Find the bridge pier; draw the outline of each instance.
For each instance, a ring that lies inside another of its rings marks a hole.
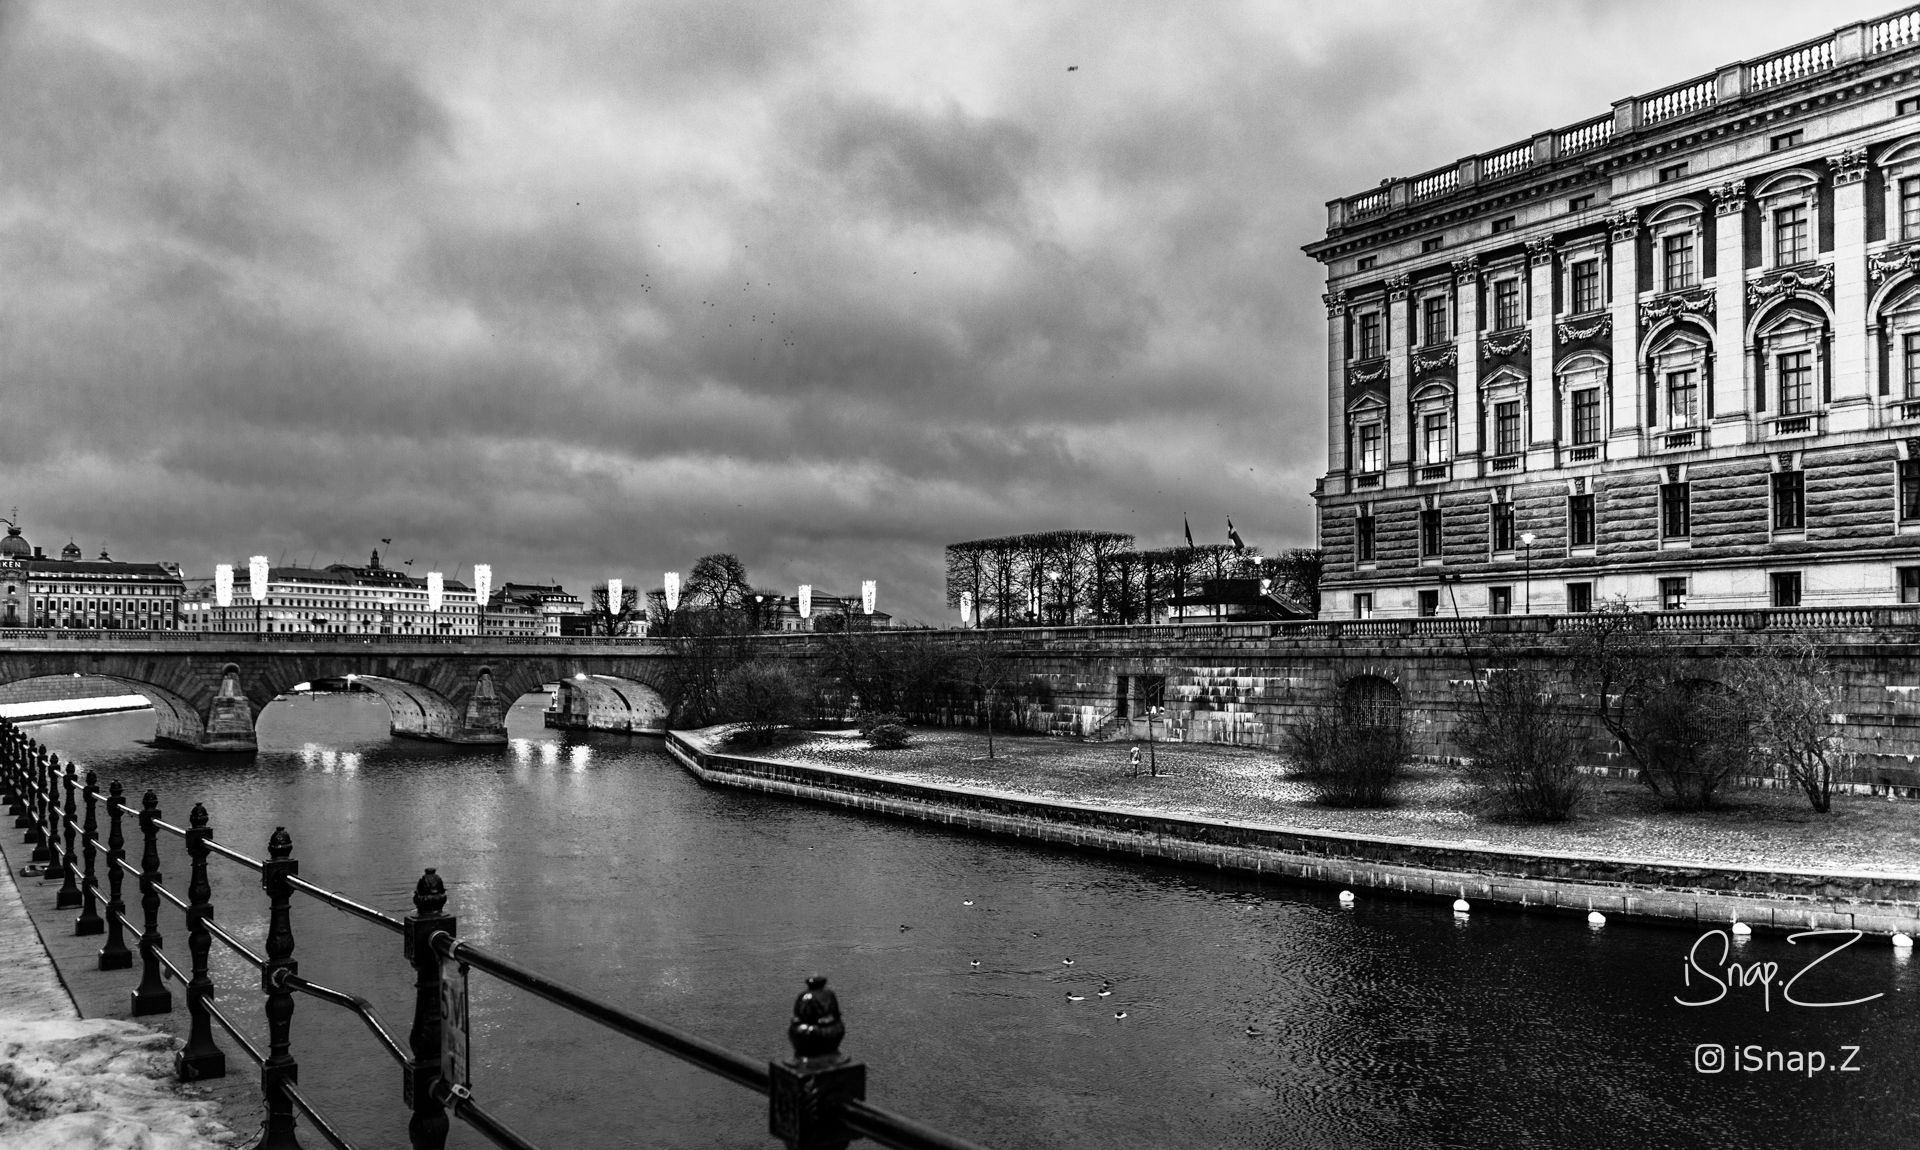
[[[239,668],[230,664],[222,670],[221,684],[208,703],[204,714],[196,714],[182,708],[156,706],[157,718],[156,741],[166,745],[203,753],[248,754],[257,752],[253,707],[239,684]]]
[[[602,675],[595,675],[580,679],[561,680],[553,708],[544,713],[546,727],[557,729],[606,731],[649,734],[665,734],[667,705],[658,692],[645,684]]]

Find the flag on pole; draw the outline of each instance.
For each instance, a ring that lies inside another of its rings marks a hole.
[[[1187,546],[1190,550],[1194,547],[1194,543],[1191,531],[1190,523],[1183,513],[1183,525]]]
[[[1227,520],[1228,526],[1228,535],[1230,540],[1238,551],[1242,551],[1246,548],[1243,540],[1234,527],[1229,516]]]

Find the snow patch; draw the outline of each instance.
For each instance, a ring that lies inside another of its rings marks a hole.
[[[185,1096],[171,1079],[175,1038],[130,1022],[108,1019],[28,1019],[0,1017],[0,1144],[11,1150],[198,1150],[236,1145],[238,1137],[216,1120],[217,1103]]]

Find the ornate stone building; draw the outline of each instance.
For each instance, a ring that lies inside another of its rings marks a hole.
[[[1920,602],[1920,8],[1843,27],[1818,39],[1616,104],[1609,113],[1330,203],[1326,237],[1304,249],[1328,269],[1328,466],[1316,492],[1327,613],[1347,616],[1581,611],[1620,595],[1644,608],[1736,608]]]

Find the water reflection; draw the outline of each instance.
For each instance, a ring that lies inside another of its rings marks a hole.
[[[264,713],[257,758],[204,758],[141,747],[153,720],[112,717],[40,728],[54,748],[181,809],[204,797],[222,838],[258,855],[272,826],[288,826],[305,877],[402,913],[422,866],[439,867],[463,935],[757,1057],[780,1053],[790,1004],[806,973],[828,973],[848,1012],[848,1051],[868,1061],[874,1099],[999,1147],[1614,1146],[1625,1136],[1649,1145],[1919,1145],[1920,1084],[1905,1066],[1920,1025],[1920,982],[1909,953],[1859,949],[1832,959],[1831,1000],[1885,992],[1883,1000],[1848,1010],[1764,1010],[1757,996],[1686,1010],[1681,962],[1698,932],[1477,908],[1457,918],[1445,903],[1299,889],[1004,843],[698,786],[646,740],[545,731],[536,703],[513,708],[507,748],[453,747],[389,740],[384,707],[318,699]],[[654,1146],[766,1146],[754,1097],[596,1036],[543,1004],[475,980],[477,1089],[549,1146],[627,1145],[641,1128]],[[354,1020],[303,1000],[294,1028],[303,1073],[363,1145],[405,1144],[390,1108],[391,1076]],[[294,918],[303,975],[366,992],[389,1018],[409,1018],[412,987],[395,941],[301,902]],[[1711,1042],[1826,1049],[1859,1044],[1866,1069],[1812,1079],[1694,1072],[1694,1047]],[[257,939],[258,877],[231,867],[214,873],[218,913]],[[1739,960],[1803,965],[1805,948],[1768,934],[1733,938]],[[259,1027],[252,996],[231,991],[224,1001]],[[249,972],[221,967],[221,986],[247,986]],[[451,1146],[482,1145],[457,1128]]]

